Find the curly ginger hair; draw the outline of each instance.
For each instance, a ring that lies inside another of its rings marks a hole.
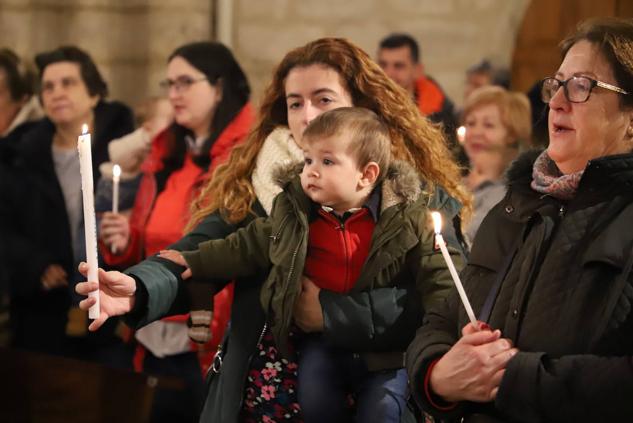
[[[364,51],[347,40],[339,38],[322,38],[290,51],[275,69],[272,81],[266,90],[261,104],[258,122],[247,140],[234,148],[227,162],[217,168],[212,177],[192,205],[192,216],[187,229],[192,228],[210,213],[217,211],[229,222],[236,223],[244,219],[252,210],[256,197],[251,181],[258,153],[267,137],[277,126],[288,126],[285,92],[285,81],[291,69],[313,65],[324,65],[334,70],[339,74],[342,84],[350,93],[354,106],[370,109],[380,116],[389,129],[391,141],[391,152],[394,159],[406,161],[412,164],[431,188],[438,184],[464,205],[463,215],[468,215],[472,207],[470,196],[461,184],[461,173],[450,152],[441,129],[423,117],[407,92],[389,79],[379,66]]]

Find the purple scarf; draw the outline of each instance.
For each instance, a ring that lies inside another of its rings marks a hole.
[[[540,193],[547,194],[561,200],[570,200],[575,196],[580,180],[585,169],[580,171],[566,175],[561,173],[553,160],[549,156],[546,149],[538,157],[534,163],[532,177],[531,188]]]

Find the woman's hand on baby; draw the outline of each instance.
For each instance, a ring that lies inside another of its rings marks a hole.
[[[324,323],[323,314],[319,298],[320,288],[313,283],[308,277],[302,276],[302,290],[295,304],[293,315],[295,323],[305,332],[322,332],[324,328]]]
[[[181,252],[174,250],[161,250],[158,255],[160,257],[171,261],[181,266],[186,267],[187,267],[187,264]]]
[[[186,270],[181,274],[182,280],[188,279],[193,275],[185,260],[181,252],[174,250],[161,250],[158,255],[160,257],[171,261],[177,264],[186,268]]]

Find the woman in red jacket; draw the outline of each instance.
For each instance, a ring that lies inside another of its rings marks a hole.
[[[122,214],[104,213],[100,227],[101,250],[108,264],[124,268],[134,264],[168,246],[181,238],[186,223],[189,219],[189,206],[203,181],[211,175],[214,168],[228,157],[230,150],[247,135],[251,127],[252,115],[249,99],[250,90],[246,77],[230,51],[222,44],[211,42],[198,42],[185,45],[175,50],[168,59],[167,78],[162,84],[174,109],[175,122],[153,140],[151,152],[142,166],[143,174],[130,219]],[[186,398],[181,398],[171,391],[168,399],[162,397],[160,391],[156,397],[152,421],[196,421],[202,400],[203,391],[202,374],[195,350],[187,335],[186,321],[189,316],[185,315],[156,322],[138,331],[135,336],[142,348],[138,348],[135,363],[137,370],[186,378]],[[202,349],[214,351],[222,337],[228,319],[232,292],[229,288],[215,296],[211,341]],[[207,297],[211,301],[211,292]]]

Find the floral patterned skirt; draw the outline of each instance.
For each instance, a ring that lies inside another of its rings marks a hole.
[[[250,368],[245,385],[245,392],[241,420],[248,423],[262,422],[266,423],[281,422],[303,423],[303,420],[297,398],[297,363],[286,359],[282,357],[275,346],[274,340],[270,331],[266,330],[250,363]],[[291,333],[289,339],[289,353],[294,354],[293,341],[293,334]]]

